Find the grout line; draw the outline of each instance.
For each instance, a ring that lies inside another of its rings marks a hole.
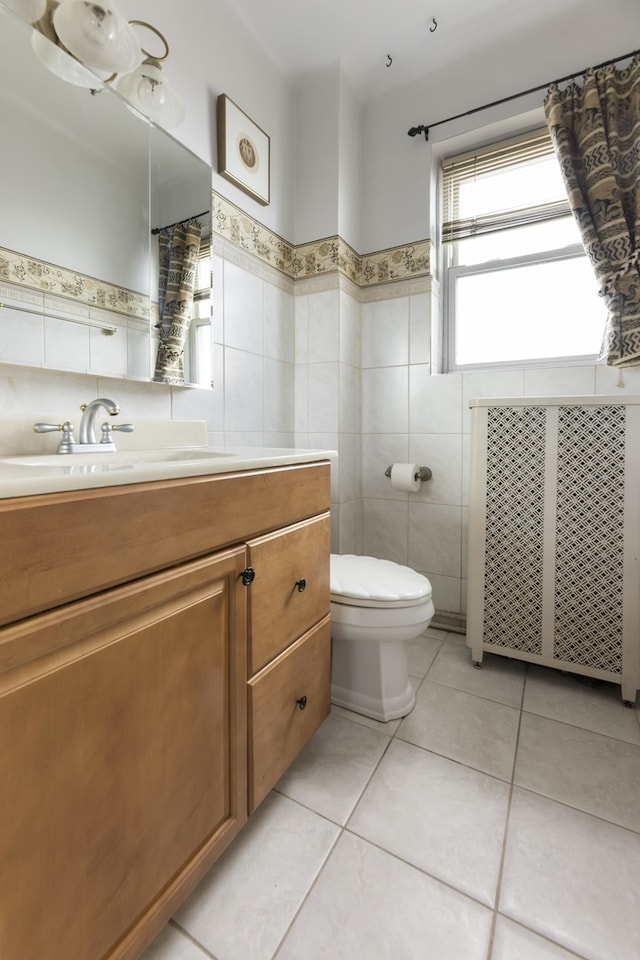
[[[219,960],[211,953],[183,927],[173,918],[169,919],[168,924],[177,930],[199,950],[207,960]]]
[[[351,829],[345,827],[344,831],[352,836],[377,849],[386,855],[407,866],[421,874],[428,877],[437,883],[449,889],[459,895],[482,907],[485,910],[490,911],[493,909],[488,904],[472,894],[456,886],[451,882],[417,865],[413,862],[404,858],[393,851],[391,851],[372,839],[362,835]]]
[[[340,827],[339,831],[334,841],[329,848],[326,855],[300,903],[294,913],[271,957],[271,960],[276,960],[278,954],[284,945],[289,934],[299,915],[309,898],[332,855],[340,839],[345,831],[345,827]]]
[[[519,717],[514,750],[509,791],[502,844],[501,856],[495,890],[493,914],[488,947],[487,960],[491,960],[493,950],[496,925],[499,911],[507,844],[514,788],[514,782],[522,719],[523,706],[528,670],[528,664],[525,669],[520,701]]]

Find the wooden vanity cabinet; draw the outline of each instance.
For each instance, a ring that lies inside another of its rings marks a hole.
[[[0,809],[3,813],[0,841],[0,953],[5,960],[36,960],[41,957],[80,960],[125,956],[136,939],[135,922],[162,895],[163,907],[178,901],[186,864],[190,875],[207,867],[246,820],[246,767],[242,747],[246,711],[240,678],[244,671],[245,600],[239,578],[245,555],[241,548],[196,561],[4,629],[2,638],[17,649],[47,642],[47,654],[16,665],[0,677],[0,729],[8,735],[0,759]],[[114,934],[128,931],[131,941],[114,948]]]
[[[4,625],[0,632],[0,958],[12,960],[135,960],[241,828],[243,823],[325,717],[329,708],[329,466],[327,462],[260,471],[0,501],[0,541],[16,537],[22,519],[23,541],[17,551],[0,556]],[[103,550],[119,538],[122,544],[121,565]],[[46,599],[28,587],[28,563]],[[254,584],[246,585],[246,569],[256,566]],[[136,519],[134,535],[118,518]],[[103,568],[105,589],[95,589],[99,569]],[[20,618],[15,612],[36,607],[40,611]],[[81,525],[68,527],[76,507]],[[110,517],[103,541],[95,535]],[[306,579],[304,590],[290,580]],[[6,588],[12,575],[15,591]]]
[[[330,711],[330,636],[329,615],[330,575],[330,516],[325,514],[248,542],[249,564],[255,576],[249,592],[249,632],[248,737],[249,813],[253,812]]]

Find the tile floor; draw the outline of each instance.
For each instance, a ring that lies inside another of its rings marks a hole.
[[[409,717],[383,725],[337,707],[231,846],[145,953],[143,960],[496,960],[640,960],[640,712],[622,706],[619,688],[488,655],[482,670],[473,669],[463,637],[431,630],[412,645],[411,672],[417,691],[417,705]]]

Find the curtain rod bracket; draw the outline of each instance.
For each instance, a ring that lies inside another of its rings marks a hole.
[[[420,126],[413,127],[409,129],[408,134],[409,136],[414,137],[420,133],[424,133],[425,142],[429,140],[429,127],[422,125],[418,125]]]

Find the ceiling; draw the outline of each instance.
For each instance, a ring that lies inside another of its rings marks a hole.
[[[367,98],[420,78],[426,78],[479,57],[486,50],[488,70],[495,70],[497,65],[514,74],[523,63],[530,63],[530,76],[543,83],[554,77],[545,74],[545,46],[563,45],[564,59],[573,51],[578,60],[569,69],[578,69],[592,62],[579,59],[581,54],[607,59],[640,47],[640,3],[636,0],[514,0],[332,0],[233,0],[233,8],[286,75],[295,76],[337,63],[360,95]],[[618,50],[620,36],[631,43],[628,48]],[[541,59],[539,74],[535,73],[536,60]],[[629,23],[638,28],[630,37]]]

